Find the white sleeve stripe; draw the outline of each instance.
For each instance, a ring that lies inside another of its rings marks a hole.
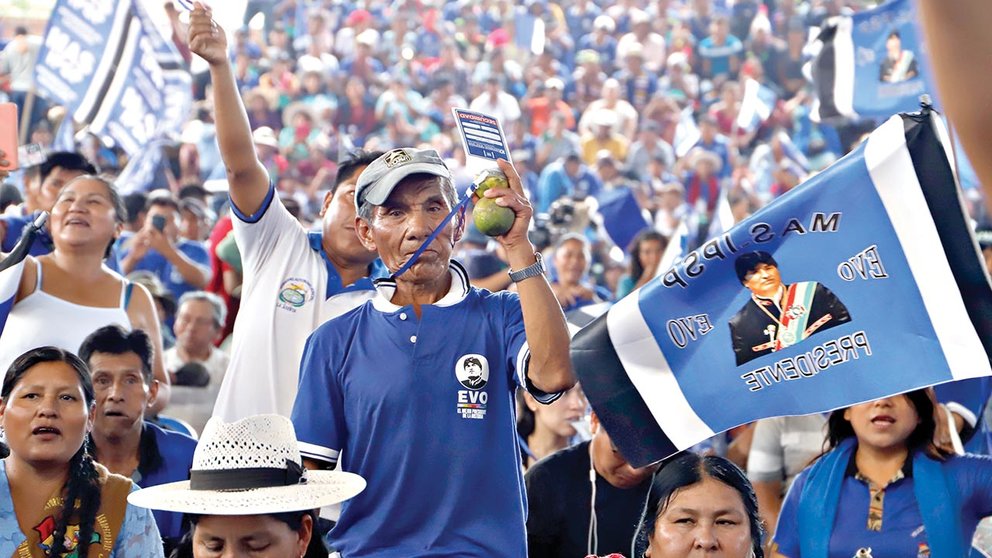
[[[525,341],[520,350],[517,356],[516,363],[516,369],[523,387],[540,403],[545,405],[550,404],[559,399],[564,393],[564,391],[544,394],[542,395],[534,393],[532,389],[537,389],[528,378],[527,374],[529,370],[530,357],[529,344]]]
[[[971,428],[975,428],[977,421],[977,417],[970,409],[959,403],[951,401],[945,404],[946,408],[952,412],[962,417]]]
[[[516,364],[516,370],[524,384],[526,384],[526,376],[528,371],[530,354],[529,349],[529,344],[525,341],[517,355]]]
[[[333,463],[336,462],[340,452],[339,450],[335,450],[321,446],[300,441],[298,444],[300,452],[303,456]]]

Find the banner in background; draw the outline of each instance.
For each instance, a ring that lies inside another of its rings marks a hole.
[[[933,92],[933,88],[925,78],[925,46],[916,27],[916,11],[912,0],[893,0],[876,8],[828,20],[817,39],[819,51],[812,63],[812,71],[818,102],[813,114],[814,119],[826,120],[859,117],[884,119],[899,112],[916,110],[921,94]]]
[[[765,417],[821,412],[948,381],[992,374],[988,356],[992,347],[992,292],[960,202],[948,153],[947,132],[928,110],[922,114],[893,116],[854,152],[721,235],[690,252],[646,286],[621,301],[575,336],[571,352],[583,390],[617,446],[635,467],[653,462],[733,427]]]
[[[173,44],[162,36],[141,5],[130,0],[59,0],[52,13],[35,70],[35,77],[40,93],[52,103],[64,105],[75,121],[88,126],[96,134],[109,136],[130,155],[134,155],[151,140],[178,132],[191,107],[191,78],[178,51]]]

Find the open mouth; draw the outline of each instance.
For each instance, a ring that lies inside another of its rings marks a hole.
[[[881,425],[890,425],[896,423],[895,418],[888,415],[879,415],[871,419],[872,424]]]
[[[32,429],[32,435],[41,436],[54,436],[61,435],[61,430],[55,427],[51,426],[40,426]]]
[[[104,414],[105,417],[118,418],[126,418],[126,416],[123,412],[110,410],[112,411],[106,411]]]
[[[70,219],[65,222],[65,226],[78,226],[89,227],[89,223],[84,220],[80,219]]]

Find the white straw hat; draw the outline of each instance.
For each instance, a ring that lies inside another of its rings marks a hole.
[[[311,510],[352,498],[364,490],[366,483],[361,476],[347,472],[303,470],[294,427],[288,418],[277,415],[256,415],[229,424],[215,418],[207,423],[195,452],[189,480],[145,488],[131,493],[127,502],[139,507],[167,511],[208,515],[252,515]]]

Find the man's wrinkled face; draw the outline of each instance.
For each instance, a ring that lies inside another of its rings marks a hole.
[[[452,208],[441,189],[441,178],[429,175],[412,175],[399,183],[381,206],[374,206],[371,220],[356,219],[358,234],[364,246],[370,250],[377,250],[382,261],[391,272],[395,272],[407,262],[432,232],[439,226]],[[403,277],[412,283],[430,282],[447,273],[453,245],[460,233],[453,221],[435,238]]]

